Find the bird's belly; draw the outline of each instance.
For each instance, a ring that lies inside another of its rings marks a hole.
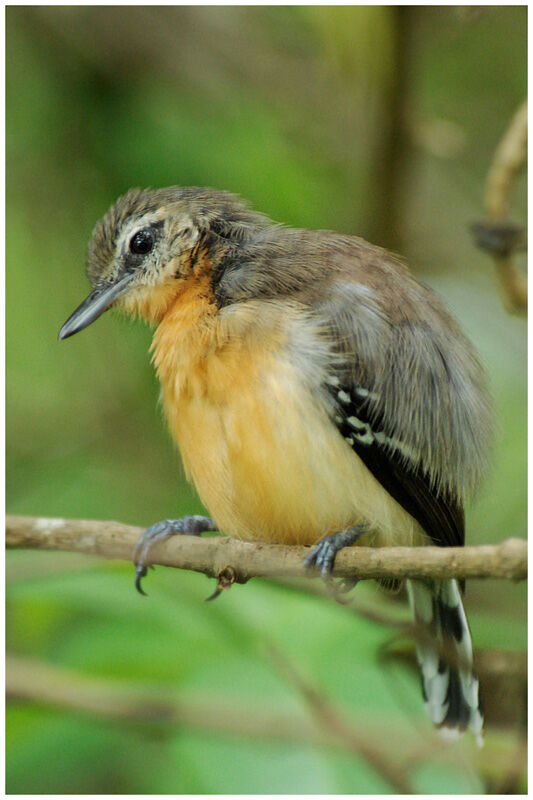
[[[192,478],[202,501],[221,530],[240,539],[291,544],[313,544],[325,535],[363,521],[370,522],[373,531],[363,538],[373,544],[412,544],[425,538],[418,523],[388,494],[346,443],[295,369],[287,362],[273,360],[252,370],[241,370],[228,374],[227,365],[212,364],[193,389],[165,404],[171,429],[179,446],[187,474]]]

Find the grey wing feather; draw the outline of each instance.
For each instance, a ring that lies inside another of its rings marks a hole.
[[[370,426],[382,431],[382,450],[410,473],[424,474],[429,489],[437,496],[452,496],[461,504],[476,489],[486,471],[492,421],[492,412],[483,372],[472,347],[432,293],[407,274],[397,286],[386,285],[383,293],[353,281],[336,282],[327,301],[316,310],[327,320],[335,346],[341,350],[345,365],[339,378],[352,396],[360,387],[367,391],[369,399],[365,407]]]

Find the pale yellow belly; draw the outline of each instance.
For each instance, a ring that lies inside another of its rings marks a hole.
[[[302,380],[290,363],[272,359],[247,371],[247,380],[223,381],[228,366],[213,356],[203,382],[178,398],[167,394],[165,404],[172,432],[179,446],[187,474],[193,481],[203,503],[222,531],[236,538],[291,544],[313,544],[325,535],[363,521],[371,524],[371,530],[360,543],[383,545],[421,543],[428,540],[420,526],[384,489],[345,442],[308,390],[298,390]]]

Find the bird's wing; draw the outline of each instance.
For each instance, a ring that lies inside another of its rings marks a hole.
[[[328,380],[328,390],[335,402],[335,412],[332,417],[337,429],[381,484],[398,503],[416,519],[435,544],[441,546],[462,546],[464,542],[464,514],[462,504],[450,491],[437,490],[423,466],[414,459],[406,446],[395,436],[387,432],[382,415],[373,406],[372,397],[374,393],[349,381],[342,382],[340,377],[334,376]]]
[[[345,282],[319,308],[339,357],[338,363],[333,359],[326,382],[329,397],[334,400],[329,413],[339,431],[382,485],[419,523],[435,544],[442,546],[460,546],[464,544],[464,514],[461,470],[466,469],[469,429],[475,423],[476,393],[463,362],[467,363],[462,351],[454,351],[455,339],[448,335],[446,326],[439,327],[439,319],[430,327],[423,316],[414,316],[401,290],[384,304],[381,300],[383,296],[356,282]],[[418,306],[425,307],[423,296]]]

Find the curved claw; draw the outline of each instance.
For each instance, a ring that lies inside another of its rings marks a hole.
[[[135,587],[140,594],[147,596],[142,587],[141,581],[147,575],[147,566],[146,561],[150,550],[154,544],[165,540],[174,535],[185,534],[198,536],[207,531],[211,532],[217,530],[217,526],[211,518],[198,515],[193,515],[174,520],[166,519],[156,523],[146,529],[135,546],[133,553],[133,561],[135,565]],[[148,565],[153,569],[153,564]]]
[[[315,566],[319,569],[322,579],[329,582],[332,577],[332,572],[337,552],[345,547],[353,544],[367,529],[365,523],[348,529],[323,537],[305,558],[303,563],[305,570]]]
[[[143,589],[141,583],[142,579],[146,576],[147,572],[147,567],[145,563],[140,560],[135,566],[135,587],[140,594],[144,596],[148,596],[146,592]]]

